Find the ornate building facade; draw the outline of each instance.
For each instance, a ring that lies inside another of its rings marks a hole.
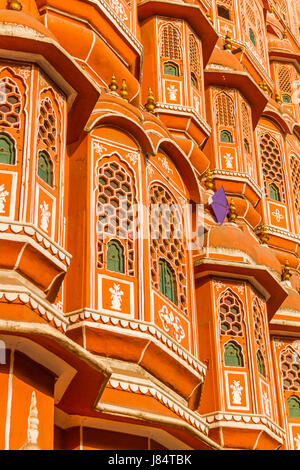
[[[221,449],[300,449],[300,4],[297,0],[0,0],[0,448],[7,450],[30,449],[202,450]],[[231,209],[224,223],[218,225],[212,210],[212,196],[223,187]]]

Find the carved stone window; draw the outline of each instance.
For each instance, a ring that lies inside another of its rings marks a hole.
[[[162,27],[160,35],[160,56],[165,58],[174,59],[182,59],[181,36],[180,31],[174,26],[170,23],[169,23]]]
[[[161,290],[160,279],[160,273],[166,273],[170,284],[172,277],[173,272],[175,298],[178,306],[183,312],[187,314],[187,283],[186,260],[186,253],[183,228],[183,221],[180,207],[169,190],[163,186],[157,184],[150,187],[150,241],[151,271],[152,283],[157,290]],[[162,259],[168,264],[169,268],[168,273],[166,266],[162,264]],[[171,299],[174,294],[170,294]]]
[[[97,217],[98,251],[98,267],[110,266],[108,269],[118,264],[120,270],[122,262],[118,261],[116,240],[122,245],[126,260],[122,271],[130,276],[134,276],[135,272],[135,225],[134,214],[135,194],[131,175],[127,169],[122,164],[117,161],[110,161],[103,164],[98,171],[98,194]],[[111,256],[112,252],[116,258],[114,262]],[[111,249],[108,250],[109,245],[108,238],[111,243]],[[105,254],[111,259],[104,259]]]
[[[269,185],[274,183],[280,190],[280,199],[282,202],[286,202],[285,190],[283,172],[282,168],[281,153],[280,147],[276,139],[272,137],[269,133],[265,133],[261,136],[260,140],[261,160],[264,179],[265,194],[270,198]]]
[[[237,296],[228,288],[221,296],[219,300],[219,313],[220,321],[221,335],[236,336],[243,336],[243,323],[242,310],[241,303]]]
[[[19,129],[20,127],[21,97],[21,95],[17,85],[10,77],[5,77],[0,80],[0,127],[14,128]]]

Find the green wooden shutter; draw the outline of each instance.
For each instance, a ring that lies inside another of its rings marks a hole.
[[[300,400],[296,397],[290,397],[287,402],[288,406],[289,413],[289,417],[294,418],[300,418]]]
[[[9,137],[3,135],[1,136],[0,137],[0,163],[14,165],[15,155],[13,142],[9,139]]]
[[[38,161],[38,176],[49,185],[52,186],[52,175],[50,159],[47,155],[47,154],[43,152],[39,154]]]
[[[225,366],[242,367],[243,367],[243,360],[240,347],[239,346],[232,343],[228,343],[225,345],[224,352],[224,362]]]
[[[116,242],[115,241],[111,241],[110,243],[109,241],[107,248],[107,252],[106,265],[108,270],[121,273],[124,273],[124,267],[123,250],[121,246]]]
[[[174,278],[173,273],[167,262],[163,260],[160,260],[159,265],[159,284],[161,293],[167,297],[171,302],[175,303],[175,291]]]

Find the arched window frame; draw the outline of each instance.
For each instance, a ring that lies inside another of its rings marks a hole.
[[[53,179],[54,172],[53,171],[53,163],[47,151],[41,150],[38,154],[37,170],[37,174],[41,180],[45,182],[48,186],[53,187],[54,184]],[[41,169],[40,164],[41,158],[43,158],[43,161],[46,162],[46,168],[47,166],[45,178],[41,172]]]
[[[233,143],[233,133],[228,130],[224,129],[220,131],[220,142],[225,143]]]
[[[293,419],[300,419],[300,401],[299,397],[295,396],[296,395],[292,395],[287,399],[287,403],[288,413],[289,417]],[[295,404],[293,403],[297,403],[298,406],[291,406],[291,404]]]
[[[259,349],[256,353],[257,367],[258,372],[264,377],[266,377],[266,369],[263,355]]]
[[[245,362],[244,360],[244,356],[242,346],[238,343],[234,341],[228,341],[228,342],[224,344],[224,366],[227,367],[240,367],[240,368],[244,367]],[[227,362],[227,357],[226,353],[229,348],[230,346],[236,353],[235,359],[237,359],[238,363],[236,364],[232,364],[234,363]]]
[[[163,63],[163,71],[164,75],[179,77],[180,75],[180,69],[179,65],[173,62],[169,61]],[[176,73],[170,73],[170,72],[172,70]],[[169,70],[166,69],[169,67]]]
[[[160,292],[169,300],[176,305],[177,305],[178,301],[177,300],[177,294],[176,277],[173,269],[169,262],[162,258],[160,258],[159,261],[159,280]],[[167,287],[166,282],[166,275],[167,275],[172,278],[172,279],[171,289],[169,293]]]
[[[194,87],[198,89],[198,80],[194,72],[191,72],[191,82]]]
[[[160,33],[160,57],[169,59],[174,60],[182,60],[182,35],[180,31],[176,26],[171,23],[167,23],[161,26]]]
[[[0,133],[0,164],[3,165],[15,165],[16,163],[15,147],[15,143],[12,138],[4,133]],[[9,147],[9,161],[1,161],[1,152],[2,154],[1,147],[1,140],[3,139]]]
[[[125,263],[124,248],[122,244],[117,240],[116,239],[112,239],[107,243],[106,248],[106,269],[109,271],[116,272],[124,275]],[[116,269],[112,269],[112,266],[109,266],[109,252],[111,248],[116,248],[117,251],[119,256],[118,262],[120,267]]]
[[[269,186],[269,198],[272,200],[279,202],[281,202],[281,199],[280,190],[276,184],[274,183],[270,183]]]

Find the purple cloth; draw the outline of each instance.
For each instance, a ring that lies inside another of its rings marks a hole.
[[[230,211],[230,207],[223,187],[222,185],[220,188],[211,198],[210,206],[216,218],[217,221],[221,226],[224,222],[226,217]]]

